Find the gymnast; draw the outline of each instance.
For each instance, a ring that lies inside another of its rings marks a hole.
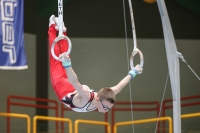
[[[52,56],[51,52],[49,52],[49,56],[50,64],[50,78],[53,89],[55,93],[61,102],[68,107],[77,112],[88,112],[93,111],[97,109],[100,112],[105,113],[114,106],[114,105],[116,101],[116,96],[129,82],[132,79],[139,73],[142,73],[142,69],[139,64],[135,66],[134,69],[130,70],[126,76],[116,85],[112,87],[104,87],[102,88],[97,92],[91,89],[86,85],[81,85],[78,80],[78,78],[72,67],[71,58],[64,53],[68,50],[68,42],[65,40],[61,40],[56,43],[56,44],[54,48],[55,55],[59,57],[59,60],[55,60]],[[53,42],[57,36],[58,31],[59,29],[58,18],[53,15],[52,15],[49,20],[48,38],[49,40],[49,51],[50,51]],[[66,32],[66,28],[63,23],[63,35],[67,36]]]

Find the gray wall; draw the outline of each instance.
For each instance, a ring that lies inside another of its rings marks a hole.
[[[89,0],[85,1],[79,0],[70,0],[64,4],[64,21],[68,29],[68,34],[72,41],[73,45],[72,54],[71,53],[73,67],[77,74],[81,83],[85,84],[98,91],[101,87],[114,85],[122,79],[128,73],[127,55],[124,36],[124,21],[122,1],[113,1],[101,0],[97,1]],[[48,92],[46,86],[46,76],[44,71],[47,69],[45,61],[47,52],[45,43],[47,36],[46,30],[48,26],[48,19],[50,15],[46,16],[40,16],[37,11],[38,5],[38,1],[25,1],[24,11],[24,19],[25,41],[25,45],[29,69],[20,71],[5,71],[0,70],[0,83],[1,89],[0,96],[0,112],[6,112],[6,98],[10,95],[18,95],[32,97],[39,97],[48,95],[49,99],[58,100],[49,83]],[[161,101],[166,78],[168,73],[161,21],[156,3],[152,4],[148,4],[141,0],[132,0],[133,6],[139,48],[143,52],[145,60],[143,74],[139,75],[131,82],[131,86],[133,101]],[[197,74],[200,75],[199,64],[199,47],[200,42],[199,38],[200,24],[199,26],[200,19],[198,15],[188,10],[177,3],[173,0],[165,0],[178,49],[182,54]],[[185,64],[180,61],[181,93],[182,97],[199,94],[199,81]],[[71,111],[65,113],[65,117],[69,117],[73,120],[78,119],[88,119],[103,120],[103,114],[95,112],[89,113],[76,113]],[[28,114],[32,117],[38,112],[43,111],[31,108],[23,107],[18,107],[12,106],[11,111],[17,113],[24,113]],[[198,119],[182,120],[182,127],[186,130],[197,129]],[[134,119],[139,119],[156,117],[156,112],[138,112],[134,111]],[[131,39],[132,35],[129,10],[127,1],[125,1],[126,7],[127,36]],[[117,101],[129,101],[129,86],[126,86],[122,92],[117,97]],[[116,121],[122,121],[131,120],[130,112],[117,112]],[[199,106],[183,107],[181,114],[199,112]],[[168,81],[165,99],[169,99],[172,97],[170,84]],[[4,132],[6,123],[4,118],[0,117],[0,131]],[[18,126],[18,124],[13,124],[12,130],[16,129],[20,132],[25,131],[24,126]],[[141,132],[148,128],[149,125],[142,125],[136,128]],[[91,130],[87,129],[89,127],[81,127],[82,131],[97,131],[97,126]],[[132,49],[132,42],[129,38],[129,50],[128,57]],[[165,114],[172,116],[172,111],[170,108]],[[50,123],[49,129],[54,130],[54,123]],[[55,111],[49,111],[49,116],[54,116]],[[131,128],[125,128],[122,132],[128,132]],[[15,120],[21,125],[22,122],[17,119]],[[136,56],[136,63],[139,62]],[[57,11],[53,12],[56,16]],[[152,129],[155,125],[149,127]]]
[[[28,69],[24,70],[0,70],[0,98],[0,112],[7,112],[7,97],[11,95],[21,96],[30,97],[35,97],[35,93],[36,87],[35,88],[36,76],[35,72],[36,70],[36,59],[35,61],[36,55],[36,51],[35,53],[36,45],[36,36],[32,34],[27,34],[27,32],[24,36],[25,40],[25,50],[27,58]],[[25,107],[16,106],[12,105],[10,109],[12,113],[16,113],[27,114],[31,117],[35,115],[35,108]],[[21,119],[11,118],[11,124],[12,126],[11,131],[20,131],[18,132],[26,131],[25,126],[18,126],[20,125],[24,125],[26,124],[24,119]],[[0,132],[6,132],[6,117],[0,117]],[[14,102],[27,103],[34,104],[36,103],[32,101],[12,99],[11,101]]]
[[[85,84],[97,91],[101,88],[107,86],[113,86],[117,84],[128,72],[127,55],[127,51],[128,53],[128,62],[130,53],[132,51],[133,47],[132,39],[128,39],[128,51],[126,49],[126,44],[125,39],[113,38],[112,39],[106,38],[71,38],[73,49],[72,47],[71,58],[73,67],[78,77],[81,84]],[[168,72],[165,48],[164,41],[163,39],[138,39],[138,45],[139,49],[143,52],[144,58],[144,70],[142,74],[137,76],[135,79],[131,81],[131,85],[132,97],[133,101],[157,101],[161,103],[163,93]],[[199,58],[200,40],[189,40],[179,39],[176,40],[178,51],[182,53],[186,60],[196,73],[200,74],[199,66],[200,68]],[[181,60],[180,62],[181,97],[191,96],[199,94],[199,90],[200,82],[186,65]],[[66,111],[64,116],[73,120],[73,121],[77,119],[103,120],[105,116],[97,112],[89,113],[78,113],[70,111]],[[139,111],[141,112],[134,111],[134,119],[142,119],[156,117],[156,112],[154,111],[149,112]],[[127,85],[117,96],[117,101],[130,101],[130,95],[129,86]],[[123,121],[127,121],[131,120],[131,116],[130,112],[126,112],[117,112],[115,116],[116,122]],[[182,107],[182,114],[198,112],[200,108],[200,106],[195,106],[191,107]],[[171,88],[169,80],[168,81],[166,91],[164,99],[171,99],[172,95]],[[58,100],[53,91],[50,84],[49,87],[49,98],[53,99]],[[194,125],[198,124],[199,120],[192,120],[188,126],[184,124],[183,128],[185,129],[190,125]],[[89,128],[92,133],[95,129],[91,129],[92,127],[83,126],[85,127],[81,130],[89,130]],[[166,115],[172,116],[172,109],[166,110]],[[135,56],[134,64],[139,63],[139,56]],[[142,126],[144,127],[149,126],[153,129],[155,129],[155,123],[153,124]],[[54,111],[50,111],[48,115],[54,115]],[[127,132],[131,131],[131,125],[130,128],[126,128]],[[133,106],[136,107],[148,107],[147,105],[143,106]],[[109,122],[111,117],[111,113],[109,111]],[[137,130],[141,130],[139,124],[137,128]],[[199,99],[195,100],[199,102]],[[128,106],[122,106],[125,107],[130,107]]]
[[[71,56],[73,67],[79,78],[80,84],[85,84],[97,91],[102,87],[107,86],[112,86],[119,82],[128,72],[127,55],[129,56],[132,49],[132,39],[128,39],[128,52],[127,54],[125,39],[111,38],[71,38],[73,47],[71,54]],[[156,101],[161,102],[163,92],[168,71],[165,48],[163,39],[138,39],[138,46],[144,55],[144,70],[142,74],[137,76],[134,80],[131,81],[131,88],[133,101]],[[0,108],[0,112],[6,112],[6,100],[9,95],[14,95],[31,97],[35,97],[35,40],[35,36],[30,34],[25,34],[25,45],[29,68],[27,70],[15,71],[9,71],[1,70],[0,72],[2,76],[0,81],[1,87]],[[200,74],[199,52],[200,46],[200,40],[182,40],[178,39],[176,40],[178,51],[181,52],[189,64],[198,75]],[[195,95],[199,94],[199,90],[200,83],[196,77],[184,63],[180,60],[181,92],[182,97]],[[73,121],[77,119],[104,120],[104,115],[97,112],[87,113],[77,113],[70,111],[65,113],[65,117],[72,119]],[[35,108],[21,107],[11,106],[11,112],[16,113],[22,113],[30,115],[31,119],[35,114]],[[130,101],[130,95],[129,86],[126,86],[117,96],[117,101]],[[199,119],[190,119],[182,121],[182,126],[185,130],[195,128],[198,123],[199,125]],[[138,112],[134,111],[134,119],[142,119],[156,117],[156,112]],[[117,112],[115,116],[116,122],[121,121],[127,121],[131,120],[130,112]],[[11,131],[25,131],[25,128],[14,124],[16,121],[21,124],[25,124],[23,120],[15,119],[11,119],[11,124],[12,126]],[[190,107],[185,107],[181,108],[182,114],[198,112],[200,106],[194,106]],[[169,99],[172,97],[170,84],[168,81],[166,93],[163,99]],[[48,93],[49,99],[57,100],[59,102],[51,87],[49,82],[49,89]],[[0,121],[1,125],[1,131],[5,131],[6,119],[1,117]],[[80,128],[83,131],[90,130],[92,132],[98,127],[89,127],[85,126]],[[55,122],[49,122],[49,129],[54,130]],[[172,109],[166,110],[166,115],[172,116]],[[134,59],[134,64],[139,63],[139,58],[137,55]],[[49,111],[49,116],[55,116],[55,111]],[[144,127],[149,126],[154,130],[155,124],[141,126]],[[136,130],[142,130],[140,126],[136,126]],[[34,102],[22,101],[18,101],[25,103],[32,103]],[[130,127],[128,127],[124,130],[131,131]],[[109,111],[109,120],[110,122],[111,115]],[[99,130],[102,131],[101,127]]]

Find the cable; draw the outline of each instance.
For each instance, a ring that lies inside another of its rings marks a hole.
[[[189,65],[184,58],[180,52],[177,52],[178,56],[190,69],[198,79],[199,81],[200,79],[198,76]]]
[[[158,117],[159,119],[162,109],[163,102],[166,90],[167,82],[168,82],[169,72],[168,72],[166,80],[163,94],[161,104],[159,111],[159,113]],[[156,133],[158,124],[158,120],[156,124],[155,133]]]
[[[126,19],[125,7],[125,3],[124,0],[123,1],[123,5],[124,19],[125,34],[126,40],[126,49],[127,53],[126,51],[127,55],[127,63],[128,65],[127,64],[128,68],[128,72],[130,70],[129,63],[129,56],[128,49],[127,34]],[[129,81],[129,85],[130,99],[130,104],[131,108],[130,106],[131,110],[131,116],[132,122],[134,120],[133,116],[133,112],[132,108],[133,110],[132,103],[132,93],[131,88],[131,84]],[[133,133],[134,133],[134,124],[132,124],[132,129]]]

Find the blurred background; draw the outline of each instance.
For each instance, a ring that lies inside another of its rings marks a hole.
[[[0,112],[7,112],[23,114],[30,116],[32,123],[32,118],[37,115],[69,118],[73,122],[79,119],[101,121],[108,121],[112,127],[115,122],[131,121],[130,100],[130,92],[133,100],[133,114],[134,120],[153,118],[158,117],[162,101],[164,99],[160,116],[168,116],[173,117],[172,102],[172,94],[170,80],[167,80],[168,72],[168,68],[164,38],[161,20],[157,4],[155,0],[132,0],[133,11],[136,30],[137,43],[138,47],[142,52],[144,57],[144,69],[142,74],[135,77],[117,96],[117,103],[113,109],[106,114],[102,114],[96,111],[88,113],[77,113],[66,109],[57,98],[52,88],[49,78],[48,35],[49,19],[52,14],[58,17],[58,1],[54,0],[36,0],[38,1],[12,0],[17,3],[21,2],[23,11],[22,20],[22,28],[15,32],[22,30],[24,37],[24,49],[28,68],[21,70],[0,70],[0,106]],[[128,0],[63,0],[63,19],[67,30],[67,34],[72,42],[71,58],[73,67],[78,77],[81,84],[85,84],[97,91],[103,87],[116,85],[122,78],[126,76],[129,70],[129,57],[133,49],[133,43],[131,21]],[[197,74],[200,75],[200,1],[196,0],[165,0],[166,5],[174,36],[178,51],[182,54],[188,63]],[[199,113],[200,108],[200,82],[184,62],[180,61],[180,72],[181,114]],[[14,118],[10,118],[10,123],[6,117],[0,117],[0,132],[5,133],[26,133],[26,123],[24,119]],[[69,127],[68,124],[57,123],[53,121],[38,121],[37,133],[49,133],[68,132]],[[182,119],[182,132],[187,133],[200,133],[200,117],[194,118]],[[79,132],[84,133],[97,132],[106,132],[105,126],[83,124],[79,126]],[[134,125],[134,131],[140,133],[146,133],[155,132],[156,122]],[[168,122],[160,122],[157,128],[157,132],[168,132]],[[128,133],[133,131],[131,125],[124,127],[119,127],[118,133]],[[134,64],[139,63],[139,55],[134,58]],[[8,0],[1,0],[1,13],[3,9],[3,2]],[[166,91],[163,98],[163,92],[166,85]],[[4,60],[4,56],[0,56],[0,60]]]

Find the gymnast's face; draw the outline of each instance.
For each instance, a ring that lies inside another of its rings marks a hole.
[[[98,111],[104,113],[108,112],[108,110],[109,110],[115,105],[106,100],[102,100],[98,99]]]

